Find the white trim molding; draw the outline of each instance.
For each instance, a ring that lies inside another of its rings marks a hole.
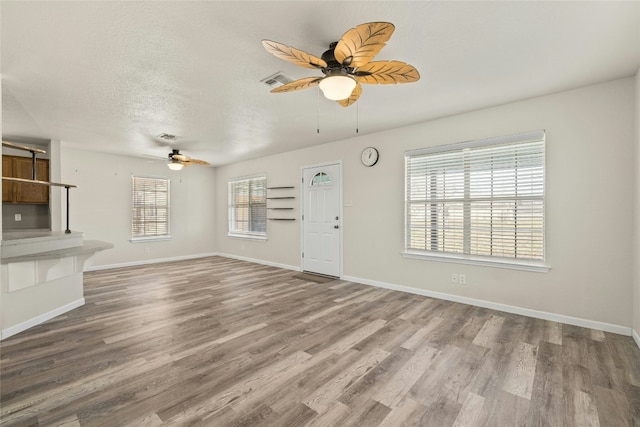
[[[295,271],[302,271],[301,267],[267,261],[231,254],[217,253],[208,253],[189,255],[174,257],[153,259],[105,265],[92,266],[85,269],[85,271],[97,271],[104,270],[127,267],[130,267],[153,264],[202,258],[217,256],[244,261]]]
[[[342,276],[342,280],[350,281],[381,288],[399,291],[409,293],[455,302],[486,308],[510,313],[582,327],[629,336],[632,336],[632,328],[619,325],[579,318],[548,312],[541,311],[482,300],[444,293],[372,280],[349,276]],[[640,337],[635,333],[636,343],[640,344]]]
[[[454,263],[508,269],[536,272],[546,273],[550,271],[551,267],[543,264],[520,262],[512,262],[507,259],[495,259],[476,257],[468,255],[456,256],[451,256],[446,254],[430,253],[412,250],[406,250],[401,253],[404,258],[433,261]]]
[[[341,276],[341,280],[354,282],[376,287],[424,296],[516,314],[546,320],[628,336],[632,336],[640,349],[640,334],[636,331],[629,327],[553,313],[493,302],[406,286],[350,276]],[[299,266],[283,264],[231,254],[221,253],[206,253],[201,254],[141,261],[134,262],[90,267],[85,271],[92,271],[149,264],[217,256],[260,264],[299,272],[303,269]],[[15,334],[24,329],[13,331],[23,324],[2,331],[0,339],[8,337],[7,333]],[[54,315],[54,317],[76,307],[72,307]],[[28,324],[25,329],[34,325],[39,323]],[[47,321],[50,317],[41,321]],[[84,304],[84,300],[79,305]]]
[[[299,272],[303,270],[300,266],[295,266],[283,264],[257,259],[230,254],[220,253],[216,255],[223,257],[233,259],[250,262],[263,265]]]
[[[0,340],[3,340],[14,335],[45,322],[51,319],[81,306],[85,305],[85,299],[82,298],[55,309],[37,316],[33,318],[2,330],[0,333]]]
[[[204,253],[202,254],[197,254],[172,257],[143,260],[120,263],[114,264],[96,265],[85,268],[84,272],[85,271],[93,271],[106,270],[110,269],[128,267],[160,263],[195,259],[213,256],[218,256],[218,253]]]

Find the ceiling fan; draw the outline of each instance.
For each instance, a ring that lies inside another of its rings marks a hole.
[[[193,159],[184,155],[180,153],[178,149],[172,149],[172,152],[168,154],[168,167],[173,170],[181,170],[185,166],[189,166],[193,164],[202,165],[209,165],[209,163],[203,160]]]
[[[372,22],[359,25],[345,32],[339,41],[331,43],[330,48],[319,57],[289,46],[269,40],[262,40],[263,47],[270,53],[279,58],[304,67],[321,70],[324,76],[303,78],[273,89],[272,93],[289,92],[319,86],[326,98],[337,101],[342,107],[348,107],[357,101],[362,92],[361,83],[370,84],[390,84],[416,82],[420,77],[418,71],[411,65],[397,60],[387,61],[372,61],[390,38],[395,28],[393,24],[386,22]]]

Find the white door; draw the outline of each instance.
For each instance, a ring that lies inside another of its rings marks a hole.
[[[303,169],[303,208],[302,233],[303,243],[302,266],[304,271],[339,277],[341,259],[340,248],[341,222],[340,214],[341,192],[340,164],[307,168]]]

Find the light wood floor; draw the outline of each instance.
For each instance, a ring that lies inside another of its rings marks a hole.
[[[297,278],[295,272],[217,257],[85,274],[86,306],[1,342],[1,424],[8,426],[56,425],[73,426],[156,426],[160,425],[235,426],[533,426],[627,426],[640,425],[640,352],[632,338],[341,281],[318,283]]]

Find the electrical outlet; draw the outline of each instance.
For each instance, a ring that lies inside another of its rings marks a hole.
[[[464,285],[466,285],[466,274],[459,274],[459,284]]]
[[[458,275],[454,273],[452,274],[451,275],[451,282],[454,283],[458,283]]]
[[[21,221],[21,215],[20,213],[16,213],[14,216],[14,220],[17,221]]]

